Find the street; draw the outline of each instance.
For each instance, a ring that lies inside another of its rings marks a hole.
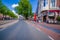
[[[12,25],[1,31],[0,32],[0,40],[51,40],[48,36],[48,35],[43,32],[38,30],[34,27],[33,26],[28,24],[23,20],[19,20],[18,22],[13,25]]]

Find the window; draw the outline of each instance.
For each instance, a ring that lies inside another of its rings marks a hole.
[[[44,0],[44,7],[47,5],[48,1],[46,0]]]
[[[55,0],[51,0],[52,6],[53,7],[55,7]]]
[[[46,5],[45,0],[44,1],[44,7]]]

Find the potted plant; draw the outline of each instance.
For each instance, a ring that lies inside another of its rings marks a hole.
[[[57,21],[60,21],[60,16],[58,16],[57,19]]]

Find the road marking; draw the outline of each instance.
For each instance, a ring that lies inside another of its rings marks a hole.
[[[48,34],[48,36],[51,40],[55,40],[50,36]]]
[[[51,40],[55,40],[50,36],[48,34],[48,36]],[[35,27],[38,31],[43,31],[39,29],[40,28]],[[34,23],[33,26],[35,26]]]
[[[54,40],[51,36],[47,36],[52,40]],[[35,28],[39,31],[43,31],[38,28]]]
[[[38,28],[35,28],[39,31],[42,31]]]

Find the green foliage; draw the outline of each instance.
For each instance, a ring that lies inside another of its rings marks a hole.
[[[58,16],[57,19],[57,21],[60,21],[60,16]]]
[[[0,13],[4,15],[5,17],[7,15],[13,18],[17,18],[17,16],[8,8],[2,3],[2,0],[0,0]]]
[[[7,10],[7,13],[10,17],[14,18],[18,18],[17,17],[11,10]]]
[[[32,15],[32,6],[29,1],[30,0],[19,0],[21,1],[17,4],[20,5],[15,8],[16,12],[20,15],[23,15],[27,20],[28,18],[28,17]]]

